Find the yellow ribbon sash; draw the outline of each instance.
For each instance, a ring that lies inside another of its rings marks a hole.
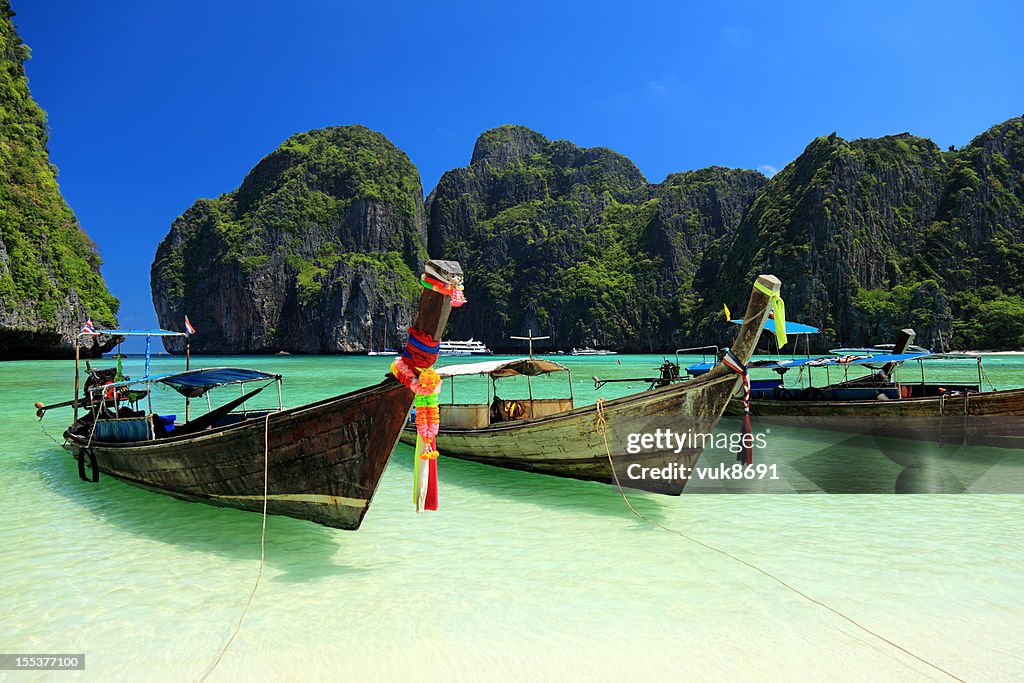
[[[787,343],[785,304],[780,294],[773,292],[756,280],[753,288],[769,297],[769,304],[772,308],[774,320],[775,333],[778,345],[780,349]]]

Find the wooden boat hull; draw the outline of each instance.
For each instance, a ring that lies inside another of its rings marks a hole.
[[[736,374],[722,374],[698,383],[678,384],[605,402],[602,415],[607,429],[608,450],[600,432],[597,407],[592,405],[553,415],[471,429],[440,428],[437,438],[438,449],[442,455],[508,468],[564,477],[614,484],[617,477],[622,486],[669,495],[679,495],[685,487],[686,477],[652,478],[650,472],[640,478],[641,469],[694,468],[704,446],[656,448],[630,453],[630,435],[652,434],[669,429],[678,434],[700,434],[712,432],[739,379]],[[410,426],[401,434],[402,443],[415,444],[416,430]]]
[[[87,460],[98,471],[138,486],[163,492],[183,499],[258,512],[265,508],[269,514],[284,515],[352,531],[360,526],[413,403],[414,392],[390,376],[378,385],[231,425],[181,435],[119,443],[92,441],[90,427],[77,419],[65,433],[66,447],[78,456],[81,473]],[[421,293],[414,328],[439,341],[451,311],[451,295],[425,288]],[[453,286],[461,283],[462,267],[456,262],[432,260],[425,265],[428,274]]]
[[[729,400],[741,381],[741,376],[721,362],[706,373],[693,380],[554,414],[469,428],[440,427],[436,441],[440,454],[507,468],[611,484],[669,495],[680,495]],[[751,294],[744,319],[731,348],[741,365],[749,360],[764,327],[774,295],[778,293],[782,284],[773,276],[760,276]],[[415,444],[416,432],[411,427],[401,434],[404,443]],[[664,432],[669,431],[683,439],[670,442]]]
[[[968,393],[944,398],[930,397],[884,400],[850,401],[827,401],[756,399],[751,401],[750,412],[755,419],[791,426],[951,443],[1017,448],[1024,448],[1024,388],[1015,390]],[[725,415],[738,416],[743,414],[743,401],[733,396],[726,409]]]
[[[88,464],[93,456],[99,472],[132,484],[192,501],[259,512],[263,510],[264,476],[267,480],[267,512],[311,521],[331,527],[350,530],[359,528],[410,409],[413,393],[398,382],[390,380],[369,388],[194,435],[134,443],[91,442],[70,428],[65,434],[68,449]],[[264,465],[265,443],[267,456],[266,471]]]

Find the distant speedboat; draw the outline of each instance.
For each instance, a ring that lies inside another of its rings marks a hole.
[[[596,349],[588,347],[581,349],[572,348],[571,355],[578,356],[582,355],[586,356],[597,355],[617,355],[617,352],[601,349]]]
[[[471,338],[469,341],[442,341],[440,345],[439,356],[445,356],[489,355],[493,353],[484,344]]]

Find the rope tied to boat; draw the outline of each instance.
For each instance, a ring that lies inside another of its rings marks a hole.
[[[261,553],[257,576],[249,596],[233,632],[225,644],[212,665],[199,680],[202,683],[217,667],[238,634],[244,619],[251,605],[261,579],[265,562],[265,542],[268,501],[269,455],[269,426],[270,412],[265,416],[264,445],[264,477],[262,523],[261,534]]]
[[[607,427],[607,423],[604,414],[604,406],[605,400],[603,397],[599,397],[596,402],[596,410],[595,429],[598,434],[604,437],[606,435]],[[606,445],[607,447],[607,441],[605,438]]]
[[[667,532],[674,534],[706,549],[722,555],[759,573],[806,600],[831,612],[865,633],[878,639],[923,664],[961,683],[967,683],[962,678],[900,645],[863,625],[848,615],[813,597],[788,583],[774,574],[725,550],[700,540],[681,531],[667,526],[642,514],[632,505],[623,488],[614,465],[607,436],[608,425],[604,407],[605,400],[599,397],[595,405],[596,411],[595,430],[602,438],[614,483],[620,496],[633,515]]]
[[[725,354],[721,361],[723,365],[741,376],[744,395],[743,396],[744,410],[743,431],[744,437],[743,442],[744,448],[736,457],[737,461],[748,465],[752,464],[752,446],[751,441],[748,437],[751,433],[750,409],[751,387],[748,366],[741,361],[730,349],[726,349]]]

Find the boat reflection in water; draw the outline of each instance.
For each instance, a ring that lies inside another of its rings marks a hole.
[[[861,494],[904,493],[945,494],[961,493],[1024,494],[1024,453],[1021,449],[981,446],[952,441],[908,439],[889,436],[878,426],[870,433],[808,429],[775,418],[770,420],[752,419],[752,432],[765,434],[765,447],[754,451],[754,465],[763,464],[770,468],[767,476],[749,480],[693,477],[685,489],[686,494],[709,493],[806,493]],[[735,454],[725,449],[707,448],[701,460],[704,475],[735,465]],[[719,430],[729,433],[740,431],[742,419],[734,417],[722,417]],[[1024,433],[1024,417],[1002,417],[1003,428]],[[937,422],[933,427],[937,432],[941,427]]]

